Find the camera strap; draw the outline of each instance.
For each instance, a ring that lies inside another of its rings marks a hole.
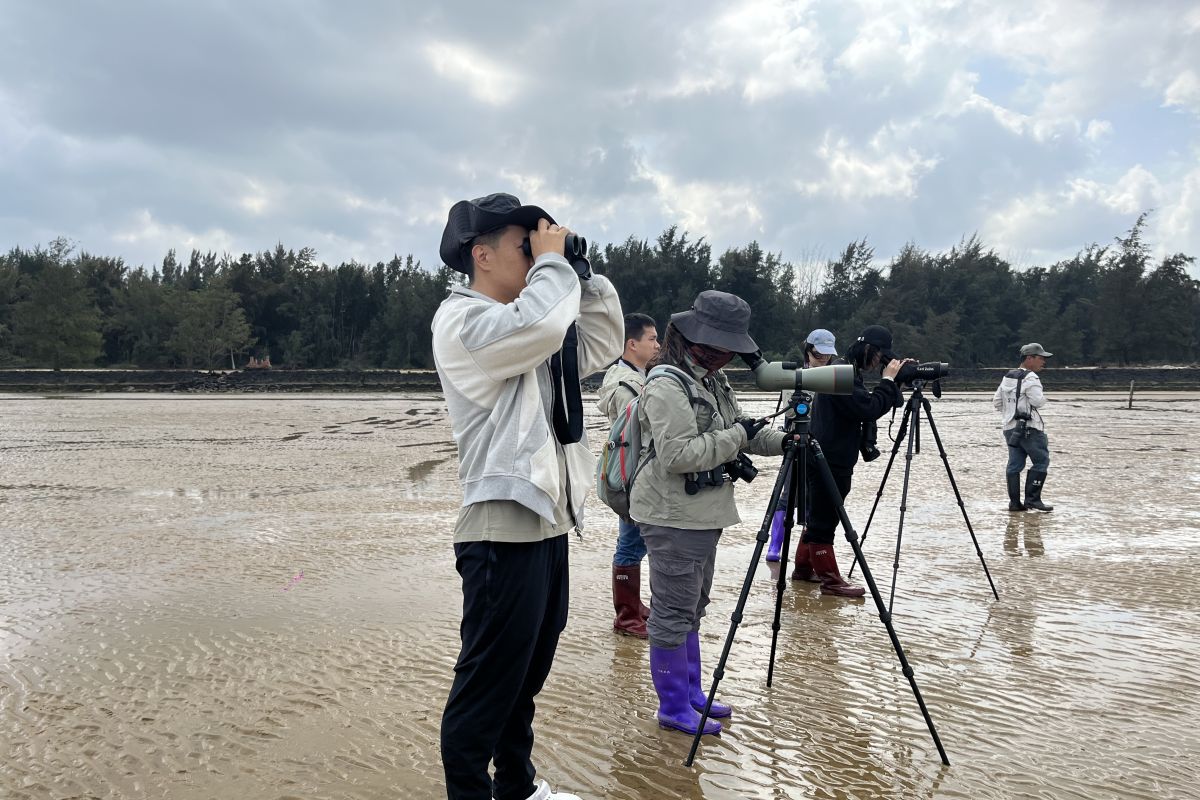
[[[577,343],[577,326],[573,323],[568,329],[564,338],[562,349],[550,358],[550,369],[554,393],[552,415],[556,437],[561,444],[577,443],[581,440],[583,432],[583,410],[581,389],[579,380]]]
[[[1014,413],[1014,419],[1019,419],[1019,404],[1021,397],[1021,391],[1023,379],[1027,373],[1027,371],[1023,369],[1019,369],[1018,372],[1015,392]]]

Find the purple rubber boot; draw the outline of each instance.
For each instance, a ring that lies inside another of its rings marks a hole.
[[[689,697],[692,707],[702,714],[707,698],[701,684],[701,662],[698,632],[694,631],[689,633],[685,642],[688,663]],[[730,706],[718,702],[714,700],[709,711],[709,718],[726,718],[731,716],[732,710]]]
[[[784,518],[786,512],[782,510],[777,510],[774,515],[770,532],[770,538],[767,549],[766,561],[771,562],[776,562],[780,561],[781,554],[783,543],[785,522]]]
[[[650,647],[650,663],[653,683],[659,699],[657,717],[660,727],[682,731],[695,736],[701,716],[692,706],[689,700],[689,685],[687,649],[686,644],[670,650],[652,645]],[[720,734],[721,724],[709,718],[704,725],[703,734]]]

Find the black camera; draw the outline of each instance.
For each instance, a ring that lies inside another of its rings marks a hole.
[[[949,364],[945,362],[926,362],[918,364],[908,363],[903,364],[895,378],[896,383],[902,385],[909,385],[918,380],[926,381],[939,379],[949,375],[950,369]]]
[[[759,471],[745,454],[739,454],[736,460],[724,463],[715,468],[698,473],[690,474],[685,478],[685,492],[689,495],[694,495],[705,488],[722,486],[726,481],[727,476],[731,482],[741,479],[748,483],[754,480]]]
[[[739,454],[736,460],[728,462],[723,465],[727,473],[730,477],[732,481],[742,480],[748,483],[752,482],[757,476],[759,471],[745,454]]]
[[[877,440],[878,430],[876,421],[872,420],[862,423],[860,435],[859,450],[861,456],[864,462],[868,462],[872,461],[880,456],[880,452],[877,447]]]

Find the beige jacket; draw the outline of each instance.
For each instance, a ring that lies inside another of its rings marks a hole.
[[[743,451],[763,455],[782,455],[783,432],[765,427],[748,444],[745,429],[734,421],[742,415],[736,397],[723,372],[719,371],[711,378],[703,379],[704,370],[689,364],[691,375],[698,377],[692,389],[697,401],[693,407],[680,383],[669,378],[658,378],[646,384],[639,406],[639,421],[643,444],[642,459],[647,459],[634,482],[631,495],[631,516],[636,522],[693,530],[722,529],[740,522],[734,498],[734,486],[727,480],[722,486],[702,488],[695,496],[685,492],[686,474],[711,469],[734,459]],[[647,453],[652,442],[654,450],[653,458]]]
[[[645,382],[645,373],[620,359],[606,371],[598,393],[598,407],[610,423],[614,422],[619,414],[625,410],[630,401],[640,394]]]

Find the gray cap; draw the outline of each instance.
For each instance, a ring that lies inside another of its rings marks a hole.
[[[1022,357],[1031,356],[1039,356],[1048,357],[1054,355],[1047,351],[1038,343],[1031,343],[1025,345],[1020,348],[1020,354]]]
[[[814,329],[808,336],[806,342],[812,345],[815,351],[824,355],[837,355],[837,351],[835,345],[835,337],[829,330],[823,329]]]
[[[738,296],[715,290],[705,290],[697,296],[690,310],[673,314],[669,321],[691,342],[725,349],[737,353],[751,353],[760,350],[748,333],[751,310],[748,304]]]

